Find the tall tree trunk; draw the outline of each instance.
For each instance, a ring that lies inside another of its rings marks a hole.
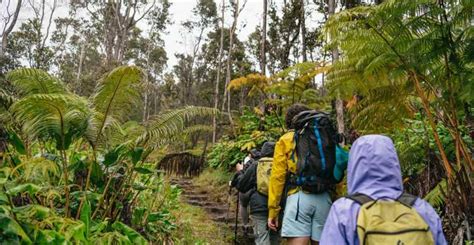
[[[85,54],[85,44],[84,40],[81,45],[80,55],[79,60],[78,71],[76,76],[75,85],[74,91],[79,94],[80,88],[80,79],[82,72],[83,63]]]
[[[345,132],[344,117],[344,107],[343,102],[340,98],[339,92],[338,94],[337,92],[337,97],[335,102],[336,112],[336,119],[337,123],[338,133],[342,134]],[[336,4],[336,0],[329,0],[328,5],[328,11],[329,17],[335,14]],[[339,57],[339,54],[337,48],[332,49],[332,57],[333,63],[337,61]]]
[[[301,34],[302,50],[302,54],[303,62],[306,62],[307,60],[307,53],[306,36],[305,16],[305,9],[304,11],[305,4],[304,0],[300,0],[301,7],[300,12],[300,20]]]
[[[268,0],[263,0],[263,13],[262,17],[263,21],[262,26],[261,43],[260,58],[260,66],[262,75],[266,75],[266,42],[267,22],[267,16]]]
[[[12,20],[9,24],[9,21],[8,21],[5,23],[5,27],[2,33],[2,41],[0,47],[0,57],[3,57],[8,43],[8,36],[12,31],[17,21],[19,14],[21,8],[22,0],[18,0],[17,5],[12,17],[14,18]],[[9,20],[10,16],[8,19]]]
[[[224,37],[224,29],[225,7],[225,0],[222,0],[221,24],[220,37],[219,51],[218,58],[218,63],[216,81],[215,86],[214,109],[216,110],[218,109],[219,95],[219,88],[220,78],[222,58],[223,51]],[[215,113],[213,116],[213,127],[212,144],[216,143],[217,133],[217,116]]]
[[[230,33],[229,42],[229,48],[226,67],[226,79],[224,91],[224,97],[228,96],[227,97],[227,111],[232,130],[233,130],[233,124],[234,126],[233,119],[231,113],[231,95],[229,91],[228,93],[227,86],[229,85],[231,77],[232,57],[233,48],[234,40],[234,36],[238,21],[238,18],[241,11],[240,6],[239,0],[234,1],[236,2],[231,2],[235,5],[233,6],[234,10],[234,18],[231,29],[230,28],[229,35]],[[224,109],[224,102],[223,104],[223,111]]]
[[[147,117],[148,105],[148,91],[149,90],[145,89],[144,94],[144,99],[143,116],[142,121],[145,122],[147,121]]]

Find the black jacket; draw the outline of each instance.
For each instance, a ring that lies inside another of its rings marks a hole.
[[[257,170],[258,160],[252,160],[247,164],[249,166],[240,171],[235,175],[231,184],[234,187],[241,192],[247,194],[250,198],[249,202],[250,206],[250,214],[255,214],[268,215],[268,197],[257,192]],[[266,142],[262,147],[262,149],[260,153],[260,157],[273,157],[273,153],[275,144],[274,142]]]
[[[232,181],[232,186],[236,188],[240,192],[244,193],[248,193],[250,198],[249,200],[250,210],[250,214],[257,214],[268,215],[268,210],[267,203],[268,201],[267,196],[261,194],[256,191],[256,173],[257,169],[258,161],[252,160],[248,165],[248,167],[243,170],[236,173]]]

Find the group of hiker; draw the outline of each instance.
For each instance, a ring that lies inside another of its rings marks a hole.
[[[334,124],[327,113],[315,111],[302,104],[296,104],[289,107],[285,116],[285,122],[288,132],[281,136],[277,142],[265,142],[260,151],[252,150],[243,163],[236,164],[236,173],[230,184],[240,192],[240,205],[244,223],[248,222],[246,211],[249,207],[256,245],[279,244],[284,237],[287,245],[312,244],[392,244],[397,245],[420,244],[447,244],[442,229],[440,218],[431,206],[422,199],[404,192],[399,161],[393,142],[389,137],[378,135],[368,135],[360,137],[353,143],[349,153],[341,147],[342,136],[337,133]],[[342,181],[347,169],[347,196],[339,198],[333,203],[336,185]]]

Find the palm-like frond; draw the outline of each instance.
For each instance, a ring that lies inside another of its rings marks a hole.
[[[39,69],[29,68],[20,68],[12,71],[7,74],[6,79],[10,81],[21,95],[43,94],[56,93],[64,93],[67,91],[65,85],[58,79],[44,71]]]
[[[4,109],[8,109],[11,105],[12,104],[15,102],[16,98],[12,95],[6,91],[4,89],[0,88],[0,107],[3,107]]]
[[[430,0],[415,0],[409,1],[387,0],[382,4],[374,6],[363,6],[344,11],[331,17],[324,28],[331,41],[331,46],[338,47],[342,54],[341,58],[333,65],[328,77],[331,95],[348,99],[357,94],[361,99],[354,109],[356,129],[379,129],[400,123],[402,118],[410,115],[409,107],[414,101],[415,90],[412,77],[414,73],[423,78],[422,86],[426,94],[434,94],[429,101],[434,104],[442,100],[448,101],[448,97],[455,93],[459,93],[454,100],[472,101],[473,86],[465,83],[467,77],[472,77],[472,61],[461,61],[469,49],[469,45],[473,43],[472,39],[465,42],[456,41],[468,36],[473,14],[473,1],[448,1],[443,4]],[[467,93],[472,97],[467,100]]]
[[[122,66],[116,68],[103,77],[99,84],[93,97],[93,103],[95,110],[103,114],[105,119],[110,116],[115,118],[120,121],[127,119],[127,115],[141,102],[141,97],[140,95],[143,72],[136,66]]]
[[[27,182],[37,183],[41,183],[46,180],[50,181],[56,177],[60,177],[59,173],[59,169],[58,164],[50,160],[40,157],[36,157],[31,159],[26,160],[24,167],[25,170],[22,176]]]
[[[138,107],[141,102],[141,85],[143,73],[137,66],[122,66],[117,68],[116,68],[102,78],[93,97],[93,105],[96,112],[91,120],[89,124],[91,126],[88,133],[89,139],[94,145],[100,144],[101,136],[103,136],[109,125],[117,125],[113,122],[122,122],[129,117],[128,116],[132,109]]]
[[[237,78],[231,81],[230,82],[227,89],[230,90],[237,90],[242,88],[243,87],[249,87],[250,89],[249,95],[254,96],[264,92],[265,90],[269,85],[271,81],[270,79],[265,76],[261,74],[250,74],[248,75],[243,77]]]
[[[446,191],[447,185],[446,179],[442,179],[440,183],[427,194],[424,198],[424,200],[428,202],[430,204],[435,207],[439,207],[443,205],[445,201],[445,198],[442,191],[441,190],[442,188],[445,192]]]
[[[146,132],[140,136],[139,141],[153,145],[159,145],[168,137],[172,138],[176,136],[181,134],[187,122],[191,119],[197,117],[209,116],[218,114],[220,112],[213,108],[192,106],[188,106],[180,109],[177,109],[162,113],[149,121],[146,126]]]
[[[277,103],[283,106],[287,106],[294,103],[299,102],[303,102],[303,97],[304,95],[306,100],[312,97],[308,96],[313,92],[305,92],[306,90],[311,89],[311,83],[316,75],[324,73],[329,67],[319,63],[313,62],[307,62],[303,63],[300,63],[286,69],[275,75],[272,79],[274,81],[267,89],[267,91],[275,94],[282,98],[282,99],[272,101],[273,103]]]
[[[111,146],[119,145],[129,141],[134,144],[136,140],[144,133],[145,133],[145,127],[139,123],[135,121],[129,121],[117,127],[117,125],[115,125],[114,129],[109,131],[108,133],[108,137],[107,137],[109,141]]]
[[[73,95],[57,94],[37,94],[28,96],[18,101],[12,105],[11,109],[17,121],[22,122],[24,132],[32,138],[52,139],[56,141],[56,145],[58,149],[67,149],[74,138],[81,137],[85,131],[87,126],[87,121],[89,117],[89,109],[87,106],[87,101],[82,98]]]

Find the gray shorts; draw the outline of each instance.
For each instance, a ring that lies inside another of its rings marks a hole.
[[[300,191],[289,196],[288,196],[284,213],[282,228],[282,237],[309,237],[314,241],[319,241],[321,236],[322,231],[332,203],[331,199],[328,193],[314,194],[310,194]]]

